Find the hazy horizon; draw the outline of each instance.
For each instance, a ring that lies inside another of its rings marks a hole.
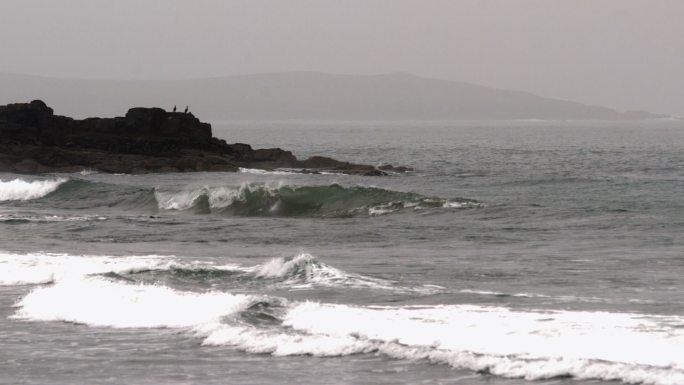
[[[150,80],[146,81],[86,80],[0,73],[0,105],[42,99],[58,113],[78,118],[120,115],[133,106],[170,108],[174,105],[191,105],[192,111],[205,119],[270,120],[286,119],[329,120],[484,120],[492,119],[599,120],[649,119],[667,117],[636,111],[618,111],[605,107],[541,97],[530,93],[484,87],[468,83],[428,78],[405,73],[374,75],[346,75],[302,71],[184,80]]]
[[[0,61],[0,72],[56,77],[118,80],[193,79],[279,72],[304,71],[360,75],[406,72],[424,77],[464,82],[500,89],[523,91],[546,97],[608,107],[618,110],[645,110],[684,117],[684,54],[683,27],[684,2],[671,0],[652,2],[640,0],[557,1],[416,1],[412,0],[378,1],[227,1],[207,0],[192,3],[175,0],[122,1],[112,2],[77,0],[54,2],[42,0],[4,1],[0,21],[0,42],[4,49]]]

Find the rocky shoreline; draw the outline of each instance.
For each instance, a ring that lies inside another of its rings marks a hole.
[[[29,103],[19,103],[0,106],[0,172],[35,173],[62,172],[77,172],[85,169],[111,173],[126,173],[130,174],[211,171],[238,171],[241,167],[268,170],[283,168],[294,169],[309,173],[326,172],[373,176],[386,175],[390,172],[406,172],[410,168],[387,165],[378,167],[341,161],[321,156],[316,156],[303,160],[297,159],[291,152],[279,148],[253,149],[250,145],[239,143],[229,144],[224,140],[213,137],[210,124],[202,122],[190,113],[168,112],[160,108],[131,108],[124,117],[108,118],[91,118],[80,120],[54,114],[53,110],[40,100],[35,100]]]

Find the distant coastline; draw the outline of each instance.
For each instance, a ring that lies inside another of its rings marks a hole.
[[[286,72],[201,79],[168,81],[164,80],[132,81],[71,79],[0,73],[0,105],[23,100],[40,99],[67,115],[82,118],[93,116],[115,117],[124,114],[130,106],[172,106],[176,104],[190,105],[195,113],[207,120],[465,120],[637,120],[671,118],[670,116],[641,111],[619,112],[609,108],[542,97],[525,92],[496,89],[467,83],[426,78],[404,73],[377,75],[343,75],[313,72]]]

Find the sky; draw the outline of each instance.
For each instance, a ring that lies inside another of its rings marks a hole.
[[[285,71],[316,71],[350,74],[374,74],[405,72],[428,77],[469,82],[499,88],[527,91],[543,96],[611,107],[620,110],[640,109],[684,117],[684,0],[236,0],[1,0],[0,5],[0,72],[95,79],[183,79]]]

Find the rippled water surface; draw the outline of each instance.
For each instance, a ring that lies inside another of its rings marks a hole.
[[[37,176],[0,174],[0,384],[302,383],[585,384],[615,383],[684,384],[684,125],[678,121],[618,122],[214,122],[214,134],[229,141],[291,149],[299,158],[319,154],[361,163],[407,165],[417,170],[408,174],[376,177],[265,172],[114,175],[90,172]]]

